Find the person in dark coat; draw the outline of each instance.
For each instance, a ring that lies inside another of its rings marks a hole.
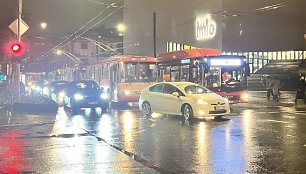
[[[302,75],[301,74],[300,79],[297,86],[296,103],[297,101],[297,99],[304,99],[305,102],[305,88],[306,86],[305,77],[306,76]]]

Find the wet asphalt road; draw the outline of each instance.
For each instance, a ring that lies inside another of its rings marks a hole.
[[[76,115],[72,115],[60,107],[57,114],[31,114],[13,113],[5,111],[0,111],[0,173],[126,173],[231,173],[235,174],[242,173],[306,173],[306,113],[305,109],[298,110],[294,105],[292,99],[294,94],[283,92],[280,102],[267,101],[264,97],[264,93],[252,93],[251,102],[246,104],[232,105],[232,114],[220,120],[198,120],[186,123],[180,116],[158,115],[149,118],[143,116],[137,108],[130,108],[123,110],[111,110],[107,113],[100,114],[99,110],[92,112],[88,109]]]

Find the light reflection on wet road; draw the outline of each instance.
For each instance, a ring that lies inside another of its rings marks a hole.
[[[183,121],[180,116],[156,115],[149,118],[142,115],[137,109],[129,110],[112,110],[107,113],[85,111],[73,116],[61,108],[56,116],[52,115],[33,115],[2,113],[0,119],[0,142],[5,142],[0,144],[0,173],[13,171],[20,172],[53,173],[236,173],[306,173],[306,138],[305,133],[306,111],[296,111],[294,107],[270,103],[251,103],[233,106],[233,114],[222,120],[199,120],[191,122]]]

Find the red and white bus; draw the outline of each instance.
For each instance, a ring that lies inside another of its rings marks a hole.
[[[110,101],[113,103],[119,103],[138,102],[139,97],[143,88],[152,84],[156,81],[157,76],[156,61],[157,59],[153,57],[145,56],[121,55],[113,56],[100,61],[86,67],[84,72],[83,77],[94,80],[102,87],[109,92]]]
[[[160,81],[188,81],[192,82],[197,83],[208,88],[214,92],[224,97],[229,99],[230,103],[248,102],[247,79],[246,77],[249,75],[249,67],[245,56],[227,55],[221,55],[221,51],[214,49],[200,48],[202,49],[192,49],[170,52],[158,55],[158,66],[159,72],[158,76]]]

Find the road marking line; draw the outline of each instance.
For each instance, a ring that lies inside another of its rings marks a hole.
[[[134,134],[138,134],[146,131],[147,130],[142,130],[137,132]]]
[[[306,115],[305,113],[296,113],[294,114],[301,115]]]
[[[289,124],[289,122],[282,121],[274,120],[267,120],[265,121],[271,122],[275,122],[280,123]]]
[[[150,126],[151,127],[155,127],[157,125],[155,123]]]

